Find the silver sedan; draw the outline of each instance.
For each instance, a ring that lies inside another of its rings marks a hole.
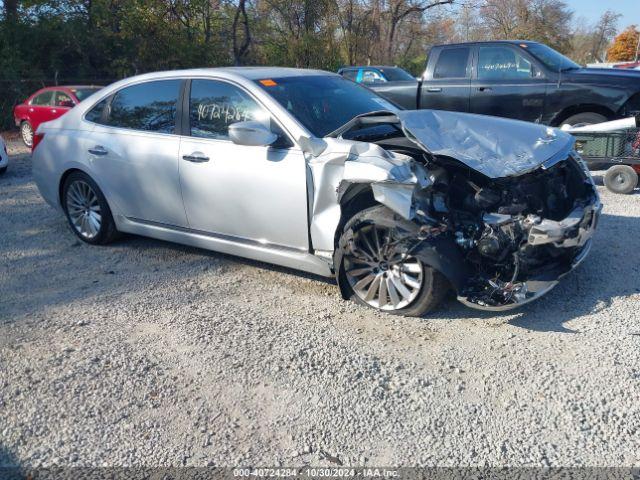
[[[421,315],[437,306],[451,289],[463,303],[475,308],[503,310],[527,303],[548,291],[587,255],[601,206],[593,184],[567,133],[537,125],[483,116],[437,111],[403,111],[367,89],[334,74],[318,71],[275,68],[227,68],[163,72],[126,79],[97,92],[60,119],[41,125],[34,136],[33,171],[42,196],[65,215],[74,234],[89,244],[106,244],[126,232],[237,255],[335,278],[344,297],[381,310],[404,315]]]

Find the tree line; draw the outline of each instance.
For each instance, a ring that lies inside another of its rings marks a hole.
[[[541,41],[581,62],[604,60],[607,47],[618,30],[619,15],[607,11],[595,25],[579,21],[579,12],[573,12],[563,0],[6,0],[1,2],[0,41],[0,124],[7,126],[12,105],[38,87],[54,83],[104,83],[142,72],[177,68],[261,64],[333,70],[345,64],[390,64],[402,66],[417,75],[421,72],[430,45],[455,41],[516,38]]]

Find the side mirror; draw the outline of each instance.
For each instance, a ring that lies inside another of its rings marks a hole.
[[[70,100],[65,100],[67,101],[61,101],[59,105],[61,107],[69,108],[73,108],[75,106],[74,102]]]
[[[230,125],[228,131],[229,137],[233,143],[246,146],[265,146],[270,145],[276,141],[278,136],[260,122],[254,121],[245,121],[243,122],[238,122]]]

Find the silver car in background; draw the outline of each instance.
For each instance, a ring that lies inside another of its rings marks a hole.
[[[142,235],[259,260],[335,278],[344,297],[390,313],[419,316],[436,307],[450,289],[468,306],[491,310],[508,309],[529,302],[548,291],[586,256],[601,208],[595,187],[568,134],[543,126],[490,117],[437,111],[402,111],[370,91],[337,75],[319,71],[273,68],[228,68],[162,72],[126,79],[101,90],[61,118],[42,125],[36,133],[33,161],[34,176],[43,198],[64,213],[73,232],[88,244],[104,244],[116,239],[120,232]]]

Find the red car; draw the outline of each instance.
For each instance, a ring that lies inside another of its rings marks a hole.
[[[34,93],[25,101],[14,108],[14,118],[16,126],[20,128],[22,139],[26,146],[31,147],[33,143],[33,136],[39,125],[42,123],[53,120],[61,116],[76,105],[89,96],[102,88],[99,86],[58,86],[44,88]]]

